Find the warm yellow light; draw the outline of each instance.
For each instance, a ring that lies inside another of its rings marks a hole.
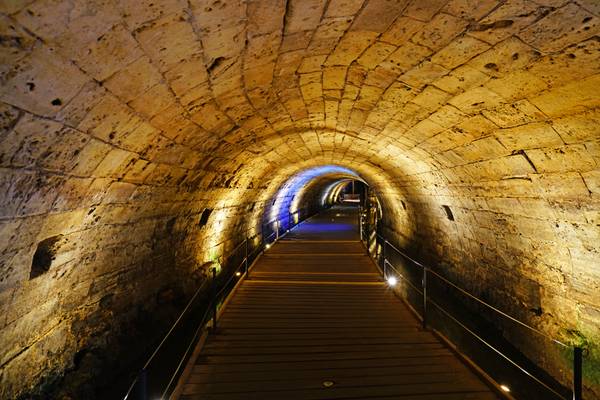
[[[265,247],[267,249],[269,249],[271,246],[271,244],[266,244]]]
[[[389,286],[395,286],[397,283],[397,281],[396,277],[392,276],[389,276],[387,280]]]
[[[506,385],[502,384],[501,386],[500,384],[500,387],[503,391],[508,393],[509,391],[510,393],[510,388]]]
[[[236,272],[236,276],[239,276],[237,277],[241,276],[241,272],[237,271],[239,272]]]

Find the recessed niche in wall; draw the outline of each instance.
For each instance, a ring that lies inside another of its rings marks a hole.
[[[449,206],[445,205],[442,206],[445,212],[447,217],[450,221],[454,221],[454,217],[452,211]]]
[[[35,252],[33,256],[29,279],[33,279],[47,272],[55,258],[58,248],[57,244],[61,239],[63,235],[57,235],[45,239],[39,242]]]
[[[201,227],[205,226],[208,221],[209,217],[213,210],[209,208],[205,208],[202,213],[200,217],[199,226]]]

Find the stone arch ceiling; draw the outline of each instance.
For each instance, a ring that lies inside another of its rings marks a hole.
[[[560,338],[579,336],[598,344],[600,320],[599,275],[600,115],[599,3],[594,0],[223,0],[23,1],[0,2],[0,141],[0,266],[1,386],[9,397],[63,378],[64,370],[81,377],[73,354],[93,357],[94,351],[120,335],[134,317],[132,308],[175,286],[188,294],[199,265],[231,248],[249,226],[246,215],[260,216],[279,186],[296,173],[311,166],[334,164],[354,169],[377,190],[386,208],[386,222],[396,241],[418,252],[474,291],[496,288],[490,295],[503,307]],[[32,257],[39,241],[59,235],[60,252],[45,275],[29,280]],[[563,380],[558,354],[538,360]],[[215,209],[205,228],[194,223],[205,208]],[[451,206],[457,221],[447,221],[441,204]],[[533,359],[544,351],[535,343],[526,343]],[[50,363],[43,360],[48,351],[58,354]]]

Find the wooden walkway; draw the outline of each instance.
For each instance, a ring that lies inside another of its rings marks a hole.
[[[303,223],[266,252],[232,298],[221,318],[218,334],[209,336],[183,388],[180,399],[230,400],[241,399],[303,399],[497,399],[496,395],[488,387],[430,332],[421,330],[419,323],[403,303],[388,290],[359,240],[356,225],[356,213],[347,209],[335,208]]]

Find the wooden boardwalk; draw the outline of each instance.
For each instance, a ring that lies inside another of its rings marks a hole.
[[[305,222],[268,250],[252,270],[250,279],[243,282],[227,306],[220,321],[218,334],[209,336],[183,387],[180,399],[231,400],[242,399],[398,399],[497,399],[496,395],[488,387],[430,332],[421,330],[419,323],[402,302],[395,297],[382,281],[359,240],[355,223],[356,214],[344,209],[335,208]]]

